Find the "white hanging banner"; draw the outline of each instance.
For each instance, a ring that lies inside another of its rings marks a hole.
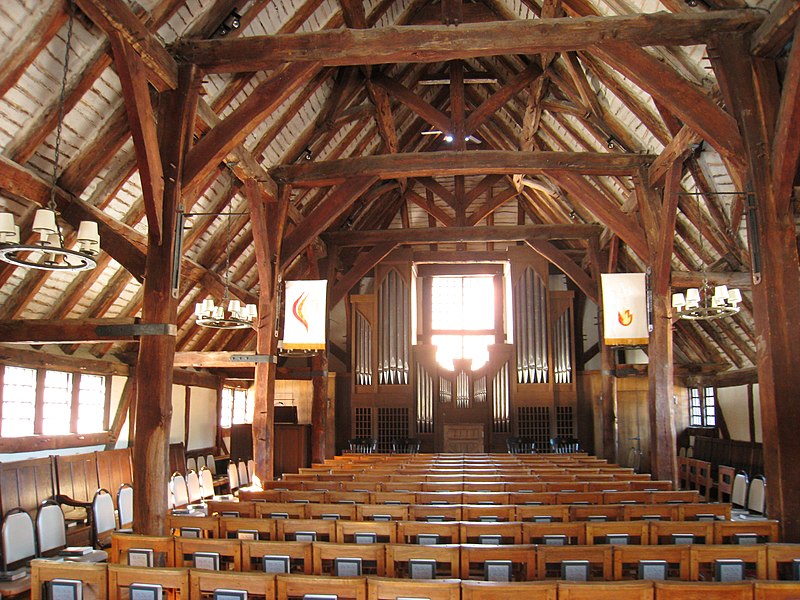
[[[316,350],[325,349],[327,280],[299,280],[285,282],[285,308],[283,339],[282,348],[289,350]]]
[[[646,294],[646,275],[642,273],[623,273],[621,274],[601,274],[604,328],[604,341],[606,345],[640,345],[647,344],[649,336]]]

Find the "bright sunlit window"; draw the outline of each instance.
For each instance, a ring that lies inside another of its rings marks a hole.
[[[37,371],[34,369],[6,366],[4,374],[3,409],[2,416],[2,428],[0,432],[3,437],[19,437],[33,435],[34,431],[36,396],[36,385]]]
[[[104,414],[106,395],[106,377],[97,375],[82,374],[80,378],[79,391],[79,400],[77,432],[81,434],[100,432],[104,429]]]
[[[445,368],[453,371],[455,359],[472,359],[471,369],[477,369],[485,365],[489,358],[488,345],[495,343],[494,327],[495,301],[493,275],[475,275],[473,276],[440,276],[432,278],[431,313],[432,344],[437,346],[437,362]]]
[[[228,387],[223,387],[220,420],[220,426],[223,428],[229,428],[233,424],[237,424],[252,423],[254,406],[253,401],[247,389]]]
[[[44,383],[42,430],[43,435],[55,435],[66,434],[70,433],[72,396],[72,373],[53,371],[45,372]]]

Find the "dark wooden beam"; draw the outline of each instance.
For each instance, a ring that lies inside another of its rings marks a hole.
[[[372,176],[362,176],[348,180],[331,192],[296,228],[289,232],[284,241],[280,263],[281,269],[285,269],[309,243],[328,227],[361,195],[377,180]]]
[[[752,274],[748,272],[722,272],[718,271],[702,272],[672,271],[671,278],[672,287],[677,288],[701,287],[706,279],[710,285],[725,285],[742,289],[750,289],[752,285]]]
[[[772,151],[772,160],[773,164],[772,183],[781,214],[791,213],[792,209],[794,183],[797,177],[800,160],[800,18],[795,28],[794,42],[789,57],[782,87],[780,103],[776,120]],[[795,3],[795,7],[800,7],[800,3]]]
[[[640,167],[648,165],[656,158],[650,155],[568,152],[527,152],[491,150],[460,152],[452,151],[408,153],[393,155],[374,155],[336,160],[277,166],[270,169],[270,173],[276,180],[290,182],[296,186],[322,186],[338,184],[350,177],[369,176],[385,179],[408,177],[502,174],[539,174],[551,171],[568,171],[572,173],[592,175],[630,175]]]
[[[764,21],[752,35],[750,50],[754,56],[774,58],[782,52],[791,39],[800,15],[800,4],[795,0],[779,0]]]
[[[0,345],[0,364],[33,368],[52,368],[62,370],[72,370],[90,373],[125,376],[129,375],[129,366],[123,362],[96,359],[89,357],[77,357],[18,347]]]
[[[336,306],[359,281],[363,277],[392,251],[396,247],[396,243],[386,241],[376,245],[368,251],[360,253],[352,266],[347,271],[342,278],[335,282],[330,282],[329,285],[334,284],[329,295],[329,304],[330,308]]]
[[[137,341],[139,337],[134,334],[136,320],[132,318],[114,318],[112,319],[73,319],[55,320],[33,319],[15,319],[7,321],[0,321],[0,337],[5,343],[22,344],[34,344],[89,343],[114,340],[119,341]]]
[[[161,233],[161,218],[164,183],[164,177],[157,136],[155,115],[151,102],[145,67],[140,57],[119,33],[110,33],[109,38],[114,56],[115,68],[121,83],[123,98],[127,113],[129,126],[133,140],[142,187],[142,193],[149,230],[160,239]]]
[[[450,118],[442,112],[437,109],[402,84],[395,80],[380,74],[374,74],[371,80],[372,84],[382,89],[393,97],[404,104],[434,127],[446,132],[450,131]]]
[[[148,30],[142,21],[131,11],[130,7],[121,0],[76,0],[79,7],[94,23],[108,35],[120,35],[132,48],[139,55],[146,66],[149,80],[159,91],[163,91],[176,88],[178,79],[176,62],[163,46]]]
[[[330,244],[341,247],[372,246],[383,243],[404,244],[421,244],[459,242],[505,242],[529,240],[584,239],[599,234],[602,230],[600,226],[587,224],[496,226],[454,227],[374,230],[370,231],[360,230],[341,232],[330,232],[322,235],[323,240]]]
[[[351,29],[268,36],[250,36],[238,39],[186,40],[177,43],[174,48],[179,59],[197,64],[209,72],[239,72],[271,69],[280,63],[301,61],[333,66],[420,62],[438,62],[459,59],[510,54],[535,54],[601,47],[609,43],[626,42],[639,46],[662,45],[693,45],[703,43],[714,33],[752,31],[763,22],[764,16],[755,11],[736,10],[671,14],[663,13],[602,17],[521,20],[463,24],[456,27],[441,25],[419,26],[398,26],[360,30]]]
[[[564,272],[566,276],[570,278],[584,294],[596,304],[599,302],[598,295],[598,283],[562,251],[548,241],[525,239],[526,243],[534,250]]]

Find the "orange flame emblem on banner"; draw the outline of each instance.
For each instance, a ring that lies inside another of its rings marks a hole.
[[[308,295],[304,291],[294,302],[292,306],[292,312],[295,318],[302,323],[308,333],[309,327],[308,323],[303,314],[303,306]]]
[[[621,325],[625,327],[630,326],[633,321],[633,315],[630,309],[625,309],[624,311],[618,312],[618,320]]]

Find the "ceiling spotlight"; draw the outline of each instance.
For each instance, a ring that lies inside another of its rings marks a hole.
[[[233,30],[240,28],[241,24],[241,16],[234,10],[229,14],[216,30],[213,37],[224,37]]]
[[[613,136],[609,136],[606,141],[607,141],[607,145],[608,149],[612,149],[616,148],[617,142],[617,141]]]
[[[306,147],[304,150],[303,158],[308,161],[312,160],[312,155],[311,151],[309,147]]]
[[[445,134],[444,139],[444,141],[448,143],[452,143],[454,139],[454,137],[450,134]]]

